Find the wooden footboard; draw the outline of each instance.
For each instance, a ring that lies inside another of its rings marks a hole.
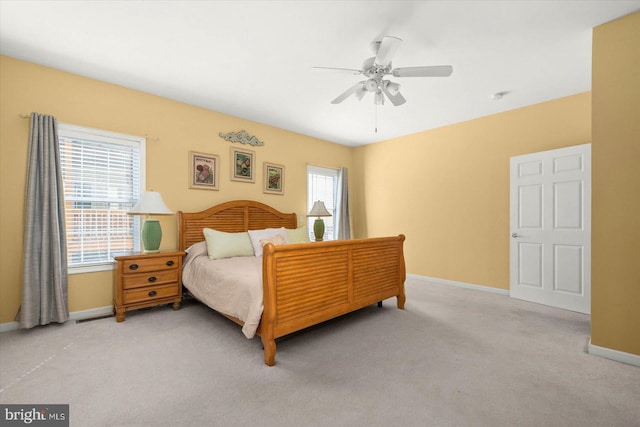
[[[404,235],[390,237],[284,245],[276,246],[268,244],[264,247],[263,268],[264,309],[259,330],[264,348],[265,363],[270,366],[275,365],[276,338],[345,314],[391,297],[397,297],[397,307],[403,310],[405,301],[404,284],[406,275],[403,251]]]

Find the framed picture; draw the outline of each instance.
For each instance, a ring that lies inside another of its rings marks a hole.
[[[264,163],[264,193],[284,195],[284,183],[285,167],[281,165],[265,162]]]
[[[255,152],[248,150],[232,147],[231,150],[231,159],[232,163],[231,168],[231,180],[235,181],[250,182],[255,182],[254,166],[255,162]]]
[[[219,190],[219,173],[220,165],[219,156],[215,155],[194,152],[190,152],[190,188],[198,189]]]

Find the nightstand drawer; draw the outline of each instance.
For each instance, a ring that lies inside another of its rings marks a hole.
[[[158,285],[175,282],[178,282],[178,271],[174,269],[175,270],[152,272],[147,274],[129,275],[124,275],[123,280],[122,278],[123,289],[129,289],[147,286]]]
[[[113,298],[114,310],[117,322],[125,321],[125,313],[130,310],[134,310],[164,304],[172,304],[173,310],[179,310],[182,299],[182,262],[185,252],[172,250],[155,253],[131,253],[114,257],[115,266]]]
[[[166,285],[124,291],[123,296],[123,300],[124,304],[131,304],[141,302],[153,301],[155,299],[159,299],[167,297],[176,296],[179,294],[179,287],[177,283]]]
[[[175,270],[181,262],[181,257],[175,256],[168,256],[166,257],[161,257],[145,259],[136,259],[123,261],[123,274],[133,274],[152,271],[152,272],[156,272],[164,270]]]

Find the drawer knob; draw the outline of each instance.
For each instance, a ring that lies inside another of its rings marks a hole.
[[[175,264],[173,260],[170,260],[166,262],[166,265],[169,266],[173,266]]]
[[[132,264],[128,267],[132,270],[137,270],[139,268],[138,264]]]
[[[151,297],[156,296],[157,292],[155,291],[149,291],[148,293],[148,297],[149,296]]]
[[[153,283],[154,282],[158,279],[154,276],[152,276],[148,278],[148,281]]]

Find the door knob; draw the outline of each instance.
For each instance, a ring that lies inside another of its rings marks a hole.
[[[513,238],[516,238],[521,237],[521,236],[514,232],[514,233],[511,234],[512,239]]]

